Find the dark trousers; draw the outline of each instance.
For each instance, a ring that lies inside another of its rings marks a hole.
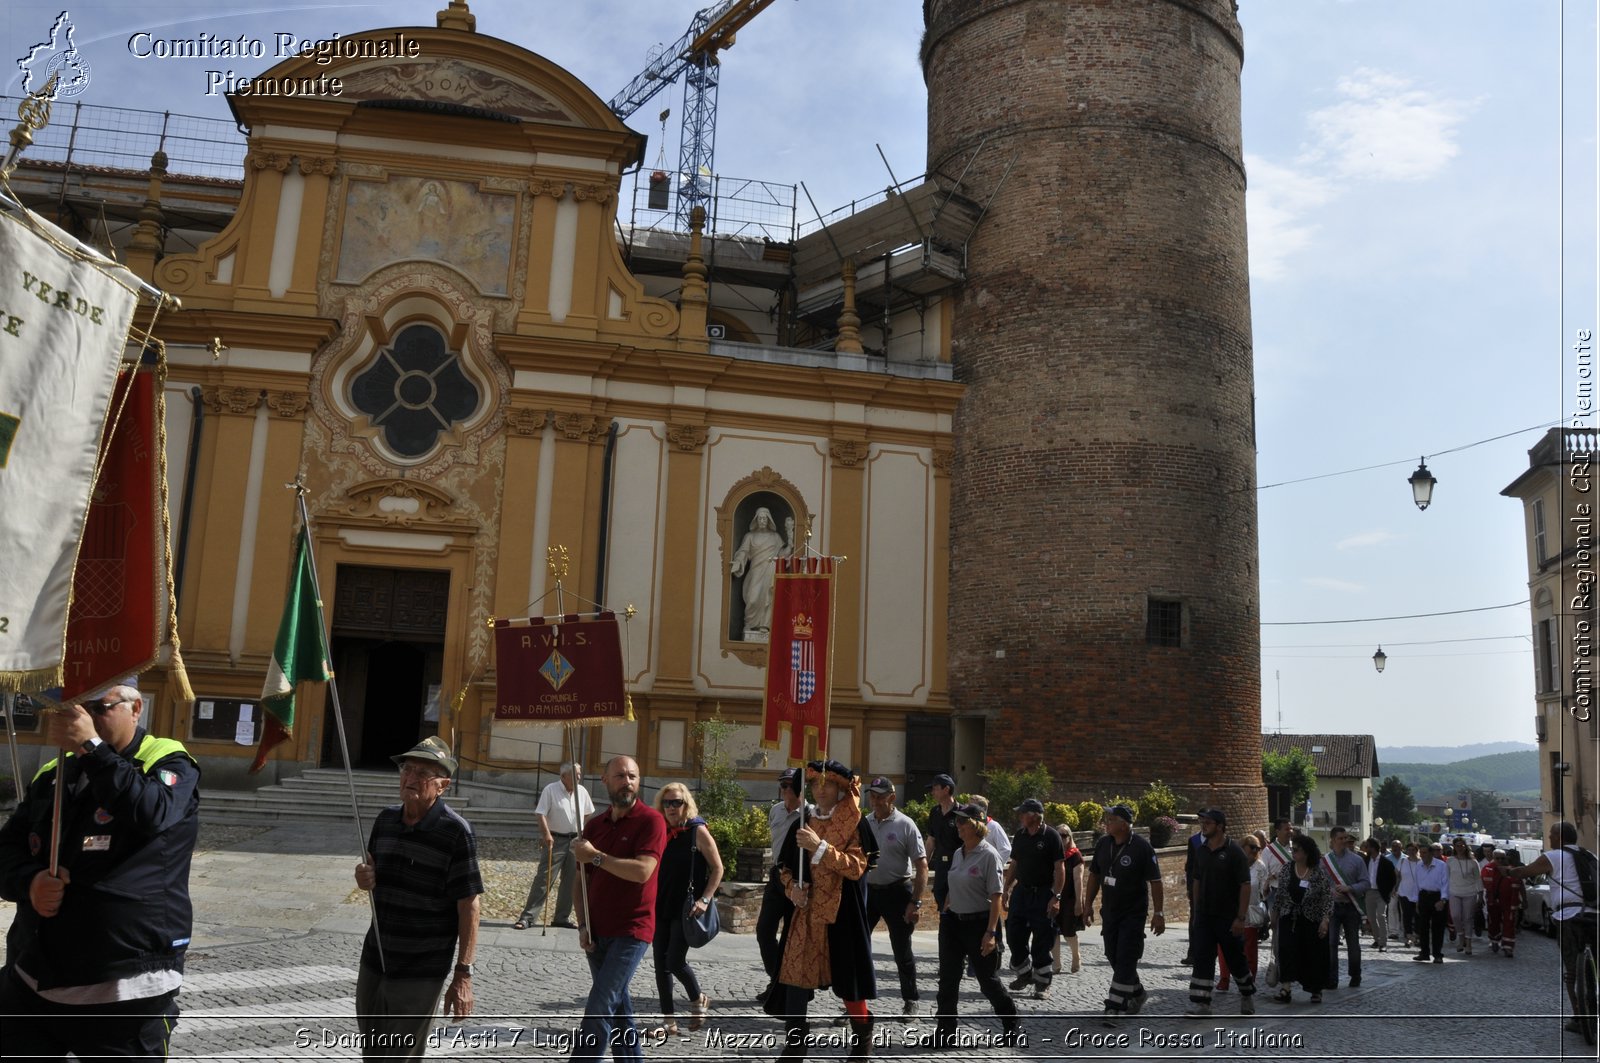
[[[947,877],[948,857],[935,857],[930,862],[930,869],[932,881],[931,887],[936,909],[942,913],[948,891]]]
[[[1399,902],[1401,917],[1401,925],[1402,940],[1412,937],[1416,932],[1417,903],[1401,895]]]
[[[982,955],[982,946],[988,931],[988,912],[965,918],[953,913],[945,913],[940,920],[938,942],[939,968],[936,1004],[937,1020],[936,1037],[943,1039],[954,1035],[961,980],[969,962],[975,971],[979,989],[1001,1019],[1003,1027],[1009,1031],[1017,1027],[1017,1008],[998,976],[1000,957],[999,943],[988,956]]]
[[[443,977],[419,978],[392,978],[363,963],[359,968],[355,1002],[357,1025],[362,1035],[362,1059],[421,1059],[437,1017],[439,1003],[445,987]]]
[[[1336,988],[1339,982],[1339,960],[1341,931],[1348,953],[1348,975],[1351,980],[1359,979],[1361,974],[1361,934],[1362,910],[1354,903],[1338,902],[1333,905],[1329,920],[1327,988]]]
[[[1242,997],[1256,992],[1252,965],[1247,958],[1243,938],[1231,932],[1232,917],[1191,915],[1190,932],[1194,958],[1189,995],[1190,1000],[1197,1004],[1209,1005],[1212,999],[1217,955],[1222,954],[1227,971],[1232,972]]]
[[[62,1005],[39,997],[7,967],[0,975],[0,1051],[6,1059],[64,1060],[69,1051],[84,1062],[122,1058],[166,1059],[172,1030],[178,1015],[175,992],[156,997],[94,1005]]]
[[[1058,929],[1047,913],[1052,894],[1048,887],[1018,886],[1013,887],[1010,910],[1004,925],[1012,968],[1020,971],[1030,967],[1036,984],[1048,987],[1053,977],[1053,951]]]
[[[1447,912],[1436,907],[1442,898],[1440,893],[1432,891],[1420,891],[1415,907],[1416,911],[1416,930],[1420,945],[1420,954],[1425,957],[1441,957],[1446,925]]]
[[[867,923],[869,936],[881,919],[887,926],[899,981],[902,1000],[908,1002],[919,1000],[912,937],[915,928],[905,921],[905,911],[912,899],[912,884],[908,881],[868,887]]]
[[[1254,976],[1258,969],[1258,946],[1261,939],[1261,934],[1266,928],[1265,924],[1261,927],[1248,926],[1243,936],[1244,950],[1249,972]],[[1216,952],[1221,965],[1221,973],[1217,983],[1217,989],[1223,991],[1228,988],[1232,969],[1228,964],[1220,944]]]
[[[792,904],[785,895],[779,874],[779,868],[773,867],[765,888],[756,926],[756,936],[761,960],[770,984],[777,984],[782,959],[781,940],[788,927],[794,911]]]
[[[1145,937],[1143,912],[1120,916],[1107,917],[1102,907],[1102,934],[1106,956],[1112,967],[1111,981],[1104,1007],[1112,1011],[1125,1012],[1131,999],[1143,991],[1138,972],[1138,963],[1143,953]]]
[[[683,922],[680,916],[657,909],[653,949],[655,977],[662,1015],[671,1017],[675,1012],[672,991],[672,980],[674,976],[681,982],[690,1002],[698,1002],[702,994],[695,973],[687,961],[689,945],[683,929]]]

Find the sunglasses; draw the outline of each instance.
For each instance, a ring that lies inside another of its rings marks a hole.
[[[663,799],[661,803],[664,808],[678,808],[685,806],[685,801],[681,799]]]
[[[105,715],[113,711],[120,705],[124,703],[125,699],[103,701],[99,700],[79,703],[85,710],[97,716]]]
[[[1259,851],[1260,847],[1258,845],[1246,844],[1243,847],[1243,848],[1252,852]]]

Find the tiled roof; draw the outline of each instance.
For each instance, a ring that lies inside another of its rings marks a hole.
[[[1376,778],[1380,774],[1374,736],[1326,734],[1308,735],[1280,734],[1262,734],[1263,752],[1285,753],[1296,747],[1305,750],[1312,758],[1318,778]],[[1320,747],[1323,752],[1315,752],[1316,747]]]

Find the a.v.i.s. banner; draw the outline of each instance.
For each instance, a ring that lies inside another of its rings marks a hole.
[[[616,614],[603,611],[591,618],[572,614],[555,618],[495,619],[496,720],[540,724],[569,724],[628,719],[629,714],[623,675],[623,660]]]
[[[761,746],[772,750],[779,747],[782,726],[788,725],[790,732],[787,760],[793,767],[827,754],[831,683],[834,559],[827,557],[777,558],[763,715]]]
[[[68,252],[69,237],[38,219],[0,212],[0,469],[0,540],[6,555],[0,566],[0,691],[27,692],[63,686],[70,595],[92,489],[98,449],[139,290],[137,278],[116,264]]]

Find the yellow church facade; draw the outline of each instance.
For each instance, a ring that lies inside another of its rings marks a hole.
[[[737,725],[732,751],[748,779],[771,777],[757,747],[766,647],[734,571],[741,541],[763,508],[788,546],[844,557],[837,574],[830,753],[868,773],[905,774],[908,729],[950,726],[945,668],[951,423],[962,388],[952,380],[939,298],[922,300],[915,349],[862,354],[849,266],[813,264],[812,303],[834,303],[828,342],[785,347],[774,324],[707,262],[715,233],[680,234],[681,266],[636,273],[625,260],[618,207],[626,178],[642,164],[645,145],[590,89],[549,60],[476,30],[463,5],[451,5],[434,26],[349,35],[345,41],[407,38],[402,57],[292,58],[257,84],[337,77],[340,95],[235,95],[229,99],[249,137],[239,209],[191,253],[164,253],[135,235],[126,260],[183,305],[156,323],[168,351],[168,454],[175,528],[182,528],[178,632],[197,704],[184,705],[161,673],[145,677],[153,728],[186,741],[217,785],[244,785],[299,518],[293,482],[303,483],[352,761],[375,767],[430,733],[450,738],[470,779],[511,779],[578,754],[592,766],[618,752],[636,757],[647,777],[682,777],[695,771],[694,724],[718,713]],[[496,722],[491,618],[557,613],[550,556],[565,551],[564,610],[637,610],[625,626],[625,677],[636,719],[577,730]],[[293,738],[276,751],[260,781],[340,761],[320,687],[303,686]],[[796,254],[792,246],[766,249],[770,260]]]

